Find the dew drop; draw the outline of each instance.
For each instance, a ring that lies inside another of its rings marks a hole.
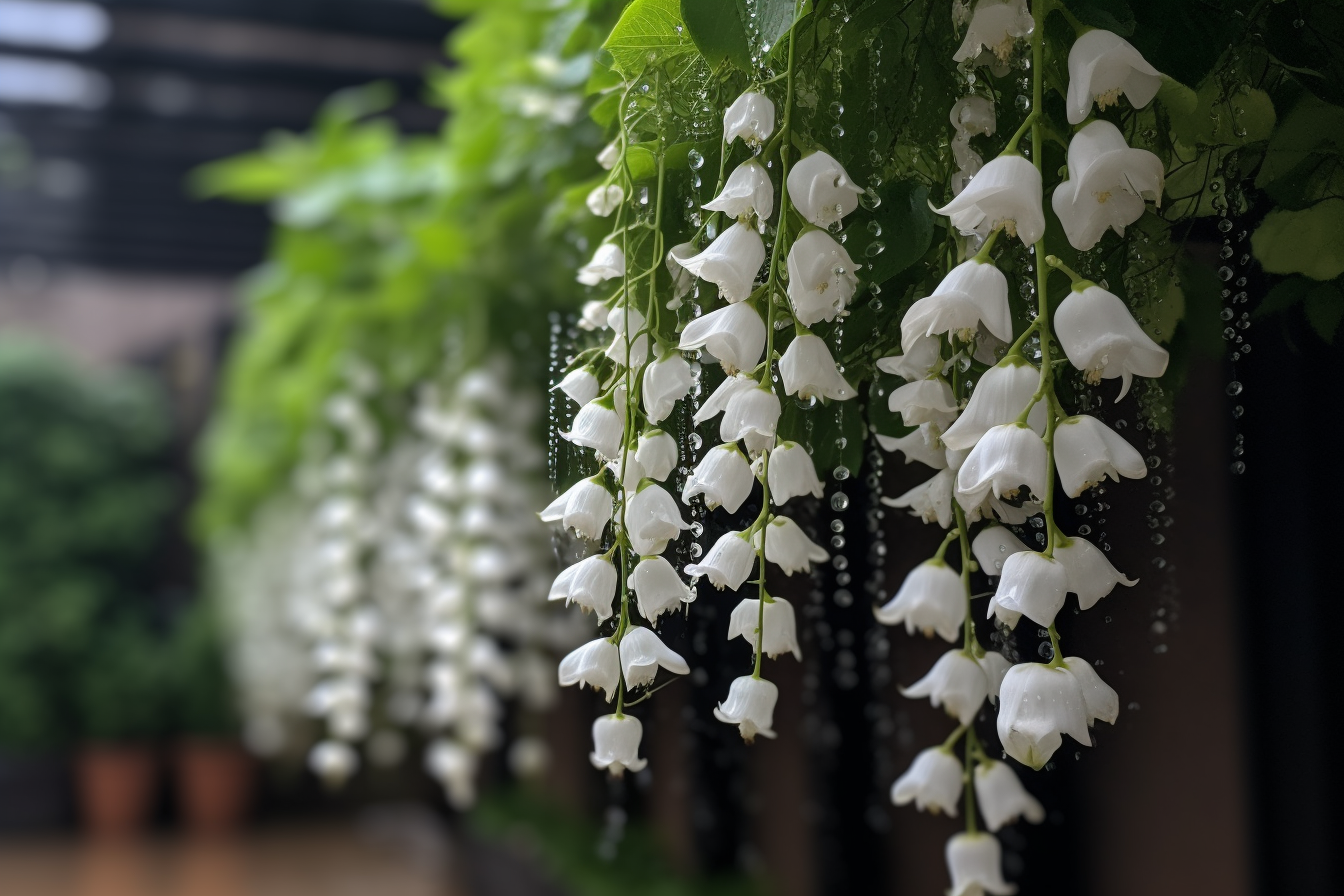
[[[838,492],[831,496],[830,502],[831,508],[839,513],[849,508],[850,500],[848,496],[842,492]]]

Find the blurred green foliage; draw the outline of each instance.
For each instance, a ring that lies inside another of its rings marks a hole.
[[[439,3],[448,15],[474,14],[450,36],[449,51],[458,66],[429,74],[430,99],[448,109],[448,124],[439,135],[403,137],[384,113],[396,98],[386,85],[374,85],[338,94],[325,106],[307,135],[275,134],[260,151],[205,167],[194,178],[199,194],[270,203],[277,223],[269,259],[247,282],[244,327],[226,370],[221,409],[212,423],[202,454],[209,489],[197,512],[198,531],[207,538],[243,526],[261,501],[285,486],[321,404],[337,387],[343,361],[356,357],[378,369],[391,402],[408,397],[410,387],[442,364],[445,337],[453,327],[455,362],[468,363],[494,346],[506,345],[541,378],[546,355],[546,310],[579,301],[572,274],[581,251],[555,234],[594,226],[579,202],[556,202],[568,188],[594,174],[601,133],[582,119],[574,88],[587,80],[593,53],[606,34],[608,2],[531,3],[520,0],[468,3]]]
[[[607,854],[595,855],[596,846],[605,838],[599,827],[588,820],[519,788],[488,795],[470,815],[471,828],[487,838],[517,848],[523,855],[537,858],[543,870],[567,892],[582,896],[625,896],[634,892],[642,896],[763,896],[765,889],[761,884],[741,874],[725,874],[709,877],[691,876],[673,871],[652,831],[637,823],[626,828]]]
[[[85,370],[51,349],[33,342],[0,339],[0,745],[11,748],[39,747],[144,724],[140,706],[120,701],[153,690],[152,647],[143,640],[154,556],[175,491],[165,464],[170,429],[164,398],[150,381],[134,373]],[[103,716],[125,711],[126,724],[109,722]],[[124,658],[112,654],[122,646],[135,655]]]

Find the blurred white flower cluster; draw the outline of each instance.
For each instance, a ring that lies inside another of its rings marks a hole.
[[[423,762],[455,807],[474,802],[481,754],[504,745],[504,713],[513,704],[525,714],[517,729],[527,731],[526,713],[546,708],[554,700],[553,652],[573,646],[572,628],[545,605],[552,566],[547,535],[535,516],[544,456],[535,441],[540,401],[510,384],[517,378],[507,358],[498,357],[481,366],[421,384],[409,409],[381,391],[373,373],[352,365],[341,390],[327,402],[324,426],[312,438],[292,490],[261,511],[247,540],[235,542],[217,557],[216,575],[235,633],[232,659],[240,689],[250,747],[265,756],[293,750],[312,738],[301,717],[317,719],[322,730],[308,751],[308,766],[327,783],[337,787],[359,769],[362,755],[375,765],[395,765],[408,755],[410,743],[425,743]],[[545,745],[525,733],[511,744],[509,759],[519,775],[535,775],[546,766]],[[399,434],[384,446],[383,431]]]

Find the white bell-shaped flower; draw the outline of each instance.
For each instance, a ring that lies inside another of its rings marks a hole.
[[[961,763],[950,751],[941,747],[932,747],[923,750],[918,754],[908,770],[895,781],[891,789],[890,796],[892,803],[897,806],[904,806],[913,802],[918,810],[945,814],[956,818],[964,784],[964,771]]]
[[[1116,482],[1121,475],[1133,479],[1144,478],[1148,473],[1148,468],[1141,454],[1121,436],[1097,418],[1087,415],[1078,415],[1061,420],[1054,434],[1055,460],[1065,492],[1069,497],[1077,497],[1084,491],[1105,481],[1109,477]]]
[[[1016,421],[1031,400],[1040,382],[1040,372],[1020,356],[1014,355],[1004,359],[981,376],[963,413],[941,436],[943,444],[953,450],[970,449],[992,427]],[[1028,425],[1038,434],[1044,434],[1047,406],[1044,401],[1035,403],[1028,417]]]
[[[612,170],[620,158],[621,151],[616,141],[611,141],[596,155],[596,160],[601,167],[605,170]]]
[[[699,463],[688,478],[682,493],[682,502],[688,504],[694,495],[703,495],[706,508],[713,510],[721,506],[730,513],[736,513],[751,491],[755,479],[749,462],[735,442],[713,447]]]
[[[796,395],[803,400],[818,397],[836,400],[846,400],[854,397],[856,392],[840,373],[824,340],[810,333],[803,333],[796,336],[779,360],[779,370],[786,395]]]
[[[992,136],[996,129],[996,114],[993,100],[989,97],[979,94],[972,93],[962,96],[952,107],[949,114],[950,122],[958,134]]]
[[[785,652],[792,653],[797,661],[802,658],[797,636],[795,612],[791,604],[783,598],[775,598],[764,603],[763,629],[760,634],[760,646],[762,651],[772,659]],[[757,641],[758,624],[761,620],[761,602],[757,599],[744,599],[734,609],[730,617],[727,636],[729,641],[740,636],[755,648]]]
[[[826,228],[838,222],[858,207],[858,198],[865,190],[852,182],[841,163],[824,151],[816,151],[802,158],[789,171],[787,182],[789,199],[800,214],[811,223],[819,227]]]
[[[640,615],[651,623],[664,613],[678,609],[682,604],[692,602],[695,596],[694,591],[680,577],[667,559],[660,556],[641,558],[627,580],[629,588],[635,592]]]
[[[649,430],[640,435],[634,458],[642,467],[646,476],[657,481],[665,481],[677,465],[679,458],[679,449],[675,438],[670,434],[661,430]]]
[[[940,342],[936,336],[920,336],[915,338],[912,345],[904,350],[904,354],[879,359],[876,364],[879,370],[913,381],[925,379],[937,369],[941,369]]]
[[[307,762],[309,768],[328,788],[339,788],[358,770],[360,762],[358,753],[349,744],[335,740],[324,740],[315,744],[308,753]]]
[[[595,768],[608,770],[614,777],[621,777],[625,771],[639,772],[647,766],[647,760],[638,756],[642,735],[642,725],[638,719],[632,716],[611,714],[600,717],[594,721],[593,728],[594,751],[590,755],[590,760]]]
[[[1101,379],[1122,378],[1122,387],[1116,401],[1120,401],[1128,392],[1133,374],[1156,379],[1165,373],[1169,357],[1168,352],[1146,335],[1131,315],[1123,300],[1098,285],[1089,284],[1080,289],[1076,286],[1055,311],[1053,322],[1056,338],[1073,366],[1083,372],[1088,383],[1097,384]]]
[[[1138,580],[1130,579],[1116,570],[1104,553],[1087,540],[1080,537],[1064,537],[1055,546],[1053,556],[1064,566],[1068,576],[1068,590],[1077,595],[1080,609],[1087,610],[1112,591],[1118,583],[1131,588]]]
[[[677,401],[683,399],[693,385],[693,375],[689,364],[679,351],[670,351],[661,355],[645,367],[642,379],[642,398],[648,422],[653,425],[660,423],[670,415]]]
[[[612,606],[619,577],[611,559],[604,555],[594,555],[568,567],[558,575],[551,587],[548,596],[549,600],[565,600],[567,606],[573,602],[586,610],[592,610],[600,622],[612,616]]]
[[[1067,590],[1067,573],[1062,563],[1041,553],[1026,551],[1011,554],[1004,563],[998,588],[990,602],[988,615],[1011,627],[1015,627],[1021,616],[1025,615],[1042,627],[1050,627],[1065,601]]]
[[[573,529],[577,534],[594,541],[599,540],[606,525],[611,519],[613,510],[612,497],[599,476],[580,480],[544,509],[539,515],[543,522],[560,521],[564,529]]]
[[[609,311],[607,304],[601,300],[591,300],[584,303],[578,325],[582,329],[590,331],[606,328]]]
[[[1120,716],[1120,695],[1098,675],[1088,662],[1080,657],[1064,657],[1064,666],[1074,677],[1083,693],[1083,711],[1087,717],[1087,724],[1092,725],[1099,719],[1112,726]]]
[[[714,715],[721,722],[738,725],[742,738],[751,744],[758,735],[773,739],[777,736],[773,729],[773,714],[778,697],[778,688],[769,681],[751,676],[734,678],[727,698],[714,709]]]
[[[767,477],[771,502],[777,506],[782,505],[794,497],[809,494],[816,498],[821,498],[825,488],[817,476],[811,456],[803,446],[793,441],[782,441],[769,453]],[[763,464],[764,455],[755,464]]]
[[[1008,764],[988,759],[978,764],[973,777],[978,806],[990,831],[997,831],[1005,825],[1021,817],[1034,824],[1040,824],[1045,818],[1045,809],[1022,785],[1017,775]]]
[[[593,286],[604,281],[624,276],[626,268],[626,263],[623,251],[619,246],[613,243],[603,243],[598,247],[590,261],[579,269],[576,278],[582,285]]]
[[[665,264],[673,282],[673,299],[668,308],[679,308],[681,299],[694,288],[696,278],[694,274],[685,268],[683,264],[684,260],[693,257],[699,253],[698,249],[692,242],[685,242],[672,247],[665,257]]]
[[[757,378],[747,374],[739,373],[728,377],[715,389],[696,412],[693,417],[693,421],[697,426],[701,424],[724,411],[734,394],[742,389],[755,388],[759,385]]]
[[[628,498],[624,521],[632,548],[639,556],[661,554],[669,541],[677,538],[682,530],[689,529],[691,525],[684,522],[675,499],[661,486],[646,480],[634,495]]]
[[[439,737],[425,750],[425,771],[444,788],[445,796],[455,808],[464,809],[469,807],[476,801],[476,775],[479,763],[479,754],[463,744]]]
[[[1012,896],[1018,892],[1017,887],[1004,881],[1001,868],[1002,863],[1001,846],[993,835],[982,833],[961,833],[950,838],[946,847],[945,856],[953,886],[947,892],[947,896]]]
[[[1117,692],[1102,680],[1091,665],[1079,657],[1065,657],[1064,665],[1077,681],[1082,691],[1085,714],[1089,727],[1099,719],[1113,725],[1119,715],[1119,697]]]
[[[1083,691],[1077,679],[1068,669],[1033,663],[1019,663],[1009,669],[1001,685],[997,729],[1003,747],[1010,756],[1037,770],[1041,769],[1062,743],[1062,735],[1067,734],[1083,746],[1091,746]]]
[[[763,94],[751,91],[742,93],[724,112],[724,142],[730,144],[736,139],[740,138],[749,146],[759,146],[769,139],[774,130],[775,122],[775,108],[773,102]]]
[[[581,406],[586,404],[596,398],[600,390],[600,383],[590,367],[581,367],[567,373],[552,389],[561,391],[569,398]]]
[[[789,249],[787,258],[788,280],[787,291],[796,320],[805,327],[823,320],[830,321],[845,310],[857,287],[856,266],[843,246],[822,230],[809,230],[798,237]]]
[[[619,184],[605,184],[594,188],[586,198],[586,204],[591,213],[599,217],[608,217],[616,211],[624,200],[624,190]]]
[[[754,215],[761,220],[768,219],[774,208],[774,187],[765,168],[756,159],[750,159],[737,167],[729,176],[717,197],[702,206],[707,210],[720,212],[731,218],[746,222]]]
[[[627,689],[652,684],[660,667],[676,674],[689,674],[690,670],[684,658],[666,646],[652,630],[641,626],[630,626],[622,637],[619,646],[621,665]]]
[[[740,390],[733,394],[724,411],[720,424],[720,436],[726,443],[743,439],[749,452],[754,454],[772,446],[782,408],[778,397],[771,388],[761,387]]]
[[[1007,528],[997,525],[991,525],[981,529],[972,541],[972,552],[982,571],[988,576],[1000,576],[1009,555],[1031,550]],[[1063,561],[1056,547],[1055,558]]]
[[[759,313],[750,304],[740,303],[721,308],[690,321],[682,331],[679,347],[683,352],[703,348],[717,358],[727,373],[753,369],[760,362],[766,343],[766,326]]]
[[[974,7],[963,42],[953,56],[953,61],[960,62],[978,57],[982,50],[988,50],[1001,62],[1007,62],[1017,40],[1028,36],[1034,31],[1034,22],[1025,0],[979,0]]]
[[[689,576],[706,576],[717,590],[738,590],[756,565],[757,551],[741,531],[729,531],[719,538],[706,554],[700,563],[687,565],[684,570]]]
[[[1028,494],[1043,498],[1049,478],[1046,448],[1042,438],[1026,425],[1010,423],[991,427],[977,442],[957,473],[956,496],[963,509],[970,510],[979,506],[990,496],[1010,501]]]
[[[624,413],[618,413],[613,396],[609,395],[591,401],[581,407],[576,415],[570,432],[562,432],[561,436],[574,444],[592,449],[605,458],[614,458],[620,455],[624,434]]]
[[[1000,340],[1006,342],[1012,341],[1012,323],[1008,300],[1008,284],[1005,276],[992,262],[982,262],[972,258],[958,265],[941,281],[932,294],[918,300],[909,308],[901,322],[902,348],[909,353],[919,338],[954,333],[963,341],[969,341],[980,326]]]
[[[645,325],[646,321],[644,314],[627,303],[622,303],[613,308],[608,314],[608,324],[615,334],[605,353],[607,357],[621,366],[636,370],[643,367],[648,356],[650,341]],[[633,341],[628,338],[630,334],[635,334]]]
[[[622,488],[626,493],[633,494],[637,489],[641,481],[648,477],[643,465],[638,460],[637,453],[631,453],[627,451],[624,457],[618,457],[610,461],[606,465]]]
[[[810,539],[793,520],[782,516],[774,516],[764,528],[756,534],[756,539],[763,539],[766,560],[775,564],[788,576],[800,571],[805,572],[810,570],[812,564],[824,562],[830,558],[830,554]]]
[[[988,682],[980,665],[962,650],[951,650],[942,655],[927,674],[908,688],[901,688],[902,695],[912,698],[928,698],[935,708],[941,707],[963,725],[970,724],[976,717],[988,694]]]
[[[903,421],[908,427],[930,422],[942,432],[957,417],[959,410],[957,402],[947,381],[938,377],[906,383],[893,391],[888,398],[889,410],[901,415]]]
[[[943,469],[948,467],[948,452],[942,444],[940,437],[932,424],[924,423],[902,437],[893,437],[876,434],[876,438],[880,447],[887,452],[899,452],[904,455],[906,464],[917,462],[935,469]]]
[[[1057,186],[1052,197],[1052,205],[1073,248],[1085,251],[1094,247],[1109,227],[1122,237],[1126,227],[1139,219],[1145,212],[1145,199],[1160,203],[1164,180],[1164,165],[1156,155],[1146,150],[1129,147],[1120,131],[1110,122],[1097,119],[1074,134],[1068,146],[1068,178]]]
[[[753,282],[765,259],[766,253],[762,238],[756,230],[741,223],[734,223],[700,253],[681,261],[682,267],[694,275],[717,285],[721,296],[731,303],[741,302],[751,294]]]
[[[1035,244],[1045,233],[1045,221],[1042,202],[1042,182],[1040,173],[1031,162],[1019,155],[1005,153],[990,161],[975,176],[961,193],[945,206],[935,210],[937,214],[949,216],[954,227],[963,234],[975,234],[985,239],[994,229],[1002,228],[1011,237],[1019,237],[1025,245]]]
[[[944,530],[951,526],[954,516],[952,504],[956,473],[947,469],[940,471],[930,479],[914,487],[896,498],[881,497],[881,502],[888,506],[909,510],[910,514],[926,522],[937,522]]]
[[[558,666],[558,681],[561,686],[586,685],[605,692],[605,698],[609,703],[613,700],[621,680],[619,649],[609,638],[599,638],[581,645],[563,658]]]
[[[1109,31],[1094,28],[1079,36],[1074,42],[1068,57],[1069,80],[1066,101],[1068,122],[1074,126],[1082,122],[1091,114],[1093,103],[1101,110],[1116,104],[1122,92],[1134,108],[1143,108],[1155,97],[1161,86],[1162,75],[1125,39]]]
[[[930,559],[915,567],[906,577],[893,599],[874,612],[878,621],[886,625],[896,625],[904,622],[908,635],[920,630],[927,637],[932,637],[935,632],[946,641],[953,642],[961,636],[966,614],[967,593],[960,576],[941,559]]]
[[[998,699],[1002,682],[1012,664],[1001,652],[991,651],[976,659],[986,677],[989,689],[988,698],[992,704]]]

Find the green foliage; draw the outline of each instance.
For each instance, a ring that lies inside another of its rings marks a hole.
[[[154,739],[166,731],[166,698],[169,685],[162,640],[135,616],[125,616],[111,625],[100,628],[89,649],[80,659],[76,675],[76,699],[79,737],[86,742],[142,742]]]
[[[169,427],[162,395],[144,379],[131,373],[84,370],[44,346],[11,340],[0,341],[0,546],[0,707],[0,744],[9,747],[36,747],[63,742],[78,732],[80,678],[92,645],[103,637],[103,627],[128,607],[144,605],[151,583],[150,561],[173,496],[173,483],[164,468]]]
[[[546,307],[578,301],[572,271],[580,261],[574,246],[553,239],[558,229],[583,231],[582,196],[563,202],[566,190],[598,170],[593,158],[601,144],[597,128],[578,120],[594,53],[608,32],[611,4],[574,1],[543,5],[507,0],[479,6],[446,3],[446,10],[476,9],[472,19],[452,32],[449,49],[458,67],[430,74],[430,92],[451,114],[441,135],[402,138],[388,119],[367,117],[387,107],[392,97],[385,85],[345,92],[332,99],[307,135],[276,135],[260,151],[206,167],[195,178],[201,194],[270,202],[278,225],[270,259],[250,280],[245,328],[226,370],[221,411],[212,422],[202,454],[208,489],[196,515],[200,533],[209,538],[242,527],[259,504],[284,487],[326,398],[338,388],[342,367],[356,357],[380,372],[390,422],[399,420],[411,386],[441,364],[445,336],[453,329],[464,365],[500,344],[531,347],[520,360],[541,364]]]
[[[166,717],[176,734],[214,738],[235,736],[239,727],[233,692],[225,662],[222,628],[212,601],[198,598],[178,619],[171,638],[167,643],[164,658],[166,677]]]
[[[1280,209],[1270,212],[1252,237],[1252,247],[1256,257],[1268,272],[1282,274],[1299,273],[1316,280],[1330,280],[1344,273],[1344,244],[1339,240],[1344,231],[1344,199],[1331,198],[1301,210]]]
[[[469,821],[477,834],[491,840],[501,841],[536,857],[552,879],[576,896],[624,896],[632,892],[632,882],[637,882],[637,892],[642,896],[756,896],[762,889],[746,877],[735,875],[690,878],[673,872],[651,831],[636,825],[627,829],[612,858],[594,862],[593,852],[602,835],[598,827],[588,820],[520,790],[488,796],[472,813]]]

